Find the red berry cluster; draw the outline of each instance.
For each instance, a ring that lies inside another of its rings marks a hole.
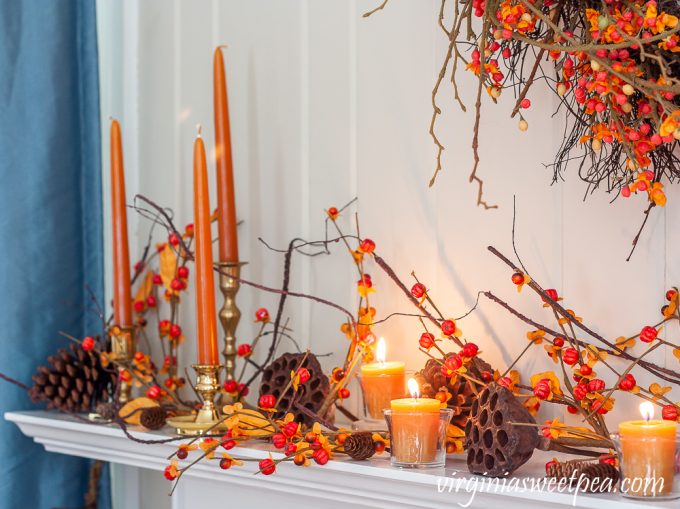
[[[549,379],[541,379],[534,385],[533,390],[534,394],[538,400],[545,400],[549,398],[552,393]]]
[[[161,320],[159,323],[159,333],[162,338],[165,337],[169,338],[171,340],[179,340],[182,336],[182,329],[180,325],[172,323],[168,320]]]

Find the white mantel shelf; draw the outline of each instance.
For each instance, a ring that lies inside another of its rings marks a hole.
[[[457,507],[470,499],[467,492],[437,492],[438,481],[442,476],[470,478],[463,456],[448,460],[447,468],[426,470],[404,470],[391,468],[385,455],[368,461],[334,460],[323,466],[314,465],[305,469],[288,463],[280,465],[276,473],[270,476],[255,475],[257,462],[246,462],[244,466],[221,471],[215,461],[199,463],[186,473],[172,499],[172,508],[204,508],[225,506],[236,507],[239,501],[253,507],[271,507],[275,509],[317,507],[328,509],[337,507],[424,508]],[[172,444],[141,444],[128,439],[117,426],[86,423],[62,414],[42,411],[5,413],[5,418],[17,424],[23,433],[42,445],[49,451],[75,456],[103,460],[114,463],[161,472],[168,463],[167,457],[177,448]],[[504,509],[535,508],[545,509],[573,507],[573,495],[568,493],[528,492],[496,493],[477,492],[470,508],[500,507]],[[576,507],[599,509],[625,509],[644,508],[667,509],[678,507],[678,501],[641,503],[614,495],[589,495],[581,493],[576,500]],[[548,456],[538,452],[535,459],[515,473],[520,477],[540,477]],[[261,459],[269,454],[265,448],[237,447],[230,451],[234,457]],[[134,436],[146,440],[168,438],[169,432],[130,431]]]

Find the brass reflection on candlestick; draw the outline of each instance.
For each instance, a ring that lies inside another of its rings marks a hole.
[[[120,376],[124,370],[129,370],[134,354],[134,328],[122,328],[114,325],[110,330],[111,348],[111,358],[118,366],[118,402],[125,405],[130,399],[132,386],[130,376]]]
[[[226,428],[220,422],[221,418],[220,413],[215,404],[215,399],[221,388],[220,384],[219,375],[220,365],[192,365],[197,374],[197,379],[195,387],[197,393],[201,399],[202,406],[195,415],[178,416],[167,420],[168,424],[175,428],[176,432],[181,435],[196,434],[201,434],[214,431],[218,432]]]
[[[231,380],[235,379],[235,364],[237,352],[236,343],[236,337],[235,333],[241,316],[241,313],[236,303],[236,293],[238,292],[240,285],[239,281],[241,268],[246,262],[222,262],[218,264],[220,271],[219,284],[224,297],[224,303],[219,313],[219,317],[224,330],[225,340],[225,345],[223,350],[223,354],[225,362],[226,380]]]

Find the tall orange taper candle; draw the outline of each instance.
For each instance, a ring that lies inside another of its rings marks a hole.
[[[214,285],[210,211],[207,168],[204,144],[199,133],[194,146],[194,227],[195,249],[197,321],[198,363],[202,365],[218,365],[218,349],[216,319],[214,296]]]
[[[226,79],[222,52],[220,47],[216,47],[214,55],[214,117],[216,166],[217,172],[218,228],[219,262],[238,263],[237,219],[236,215],[233,176],[233,167]]]
[[[122,144],[120,127],[117,120],[112,120],[111,124],[110,133],[112,212],[112,220],[113,232],[112,239],[113,261],[113,300],[114,324],[126,328],[132,326],[132,313],[130,267],[129,256],[127,222],[125,184]]]

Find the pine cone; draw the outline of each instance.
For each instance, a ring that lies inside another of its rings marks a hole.
[[[273,394],[277,400],[290,380],[291,371],[295,371],[298,367],[305,367],[310,373],[310,379],[299,387],[295,402],[311,411],[317,413],[330,390],[330,384],[328,378],[324,373],[316,357],[310,352],[301,366],[300,364],[306,354],[300,353],[285,353],[273,361],[263,371],[260,387],[260,395]],[[281,411],[275,414],[275,418],[282,418],[289,405],[293,393],[291,389],[279,402],[279,407]],[[291,412],[295,415],[296,421],[310,426],[314,423],[310,417],[294,408],[291,408]],[[329,420],[330,415],[320,416]]]
[[[593,460],[569,460],[569,461],[550,463],[546,470],[546,476],[550,478],[554,478],[558,480],[571,478],[574,471],[582,469],[587,466],[595,464]]]
[[[560,480],[564,479],[578,483],[582,476],[588,483],[582,487],[592,492],[596,492],[604,487],[604,483],[610,478],[612,487],[619,481],[620,475],[618,469],[612,465],[591,460],[571,460],[564,462],[559,462],[549,465],[547,472],[547,476]],[[596,478],[598,482],[593,482]]]
[[[163,427],[166,422],[166,411],[157,405],[156,407],[151,407],[145,408],[141,411],[140,420],[141,425],[150,430],[157,430]]]
[[[358,432],[360,433],[355,433],[347,437],[343,445],[345,453],[355,460],[365,460],[373,456],[375,452],[374,444],[371,433],[367,432]]]
[[[451,423],[463,429],[467,423],[471,406],[477,396],[470,383],[464,377],[457,377],[452,384],[450,379],[441,374],[441,361],[429,358],[422,370],[416,373],[415,377],[418,383],[423,397],[433,398],[442,387],[446,387],[452,396],[448,403],[449,408],[455,410]],[[476,363],[469,367],[471,375],[479,379],[483,370],[493,371],[490,365],[480,358],[475,358]]]
[[[101,365],[99,355],[93,352],[84,350],[75,344],[71,344],[69,349],[60,349],[56,355],[47,358],[50,367],[40,366],[32,378],[34,384],[28,392],[34,402],[47,401],[47,408],[54,408],[62,411],[79,413],[92,411],[100,401],[107,401],[113,393],[116,378],[114,373],[106,371]]]
[[[605,483],[610,478],[612,487],[616,485],[620,478],[620,474],[617,468],[610,464],[606,463],[596,463],[587,466],[580,470],[580,475],[590,482],[588,482],[588,491],[594,492],[598,492],[605,488]],[[596,478],[598,482],[593,482]]]

